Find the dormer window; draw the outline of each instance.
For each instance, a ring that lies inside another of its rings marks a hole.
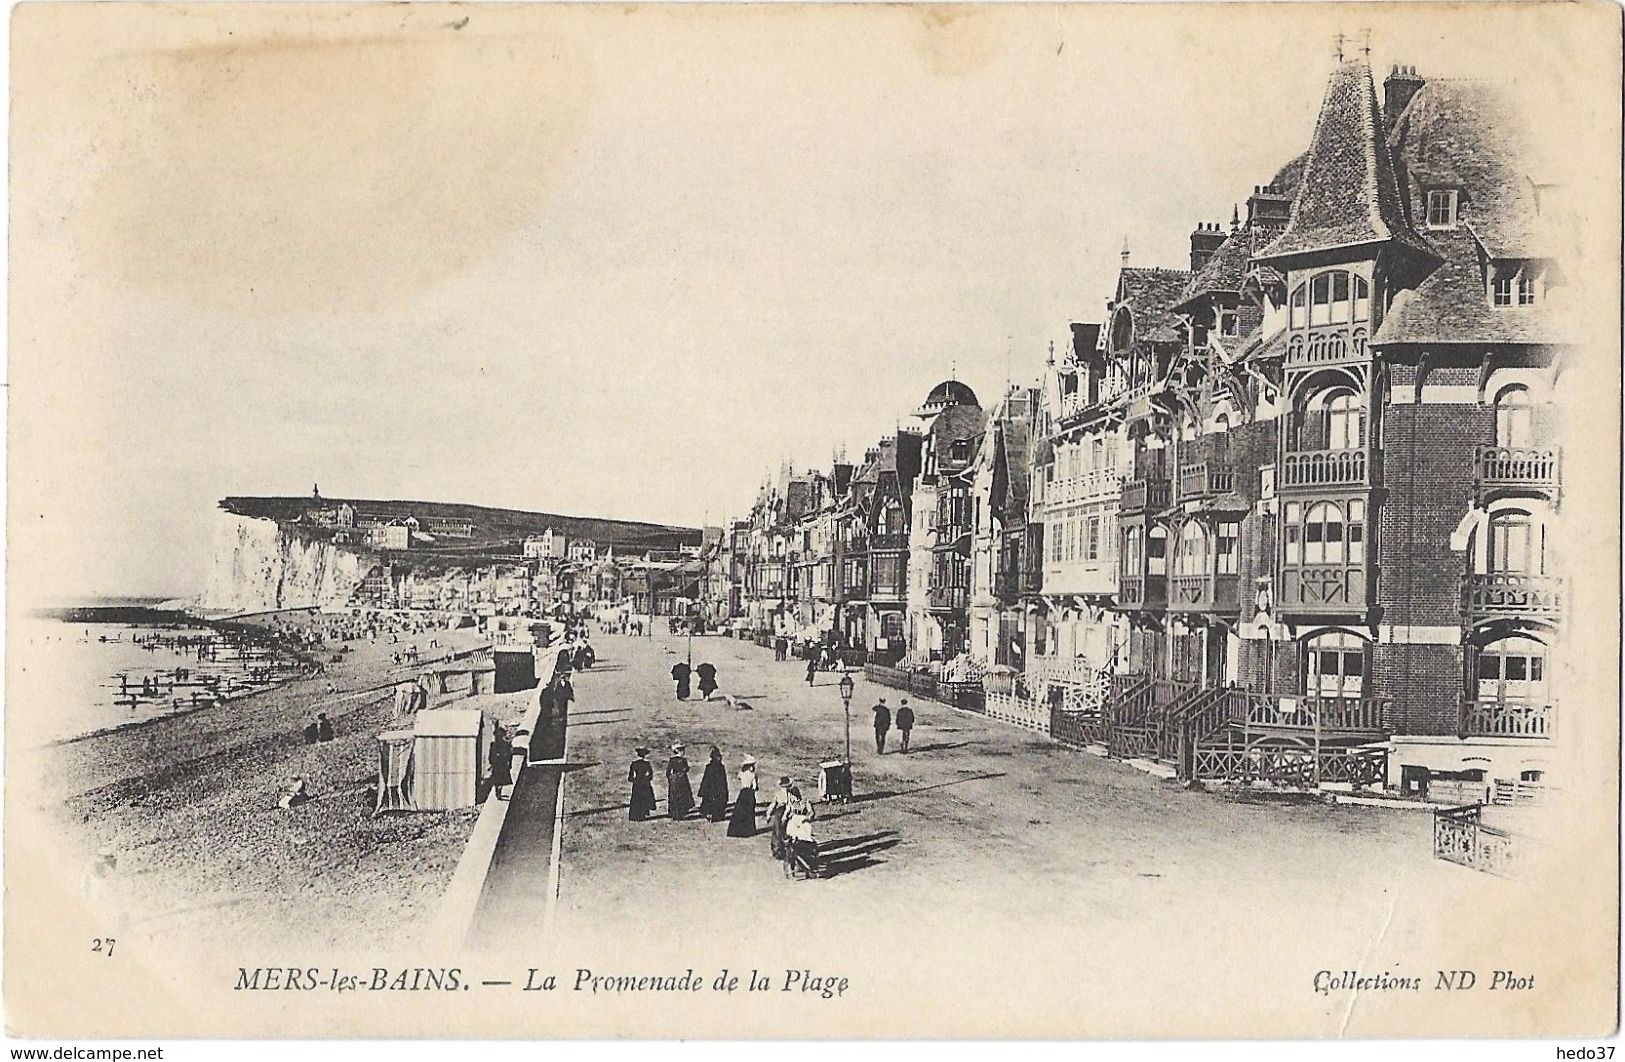
[[[1431,189],[1427,191],[1426,226],[1431,229],[1454,229],[1457,223],[1458,189]]]
[[[1532,307],[1539,303],[1543,286],[1541,270],[1537,262],[1505,263],[1497,265],[1490,279],[1490,304],[1495,308]]]
[[[1239,319],[1237,314],[1232,312],[1227,312],[1221,315],[1220,324],[1221,335],[1226,336],[1234,336],[1238,334],[1238,323]]]

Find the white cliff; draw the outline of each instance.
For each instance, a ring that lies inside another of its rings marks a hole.
[[[204,610],[236,613],[307,607],[337,607],[345,604],[376,561],[369,552],[353,550],[282,528],[275,520],[246,517],[222,511],[218,515],[206,584],[197,604]]]

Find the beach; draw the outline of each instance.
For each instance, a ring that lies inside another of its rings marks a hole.
[[[324,675],[299,678],[260,693],[47,745],[40,756],[41,774],[35,785],[11,791],[37,793],[43,813],[60,819],[65,839],[76,841],[87,864],[103,846],[117,854],[117,870],[103,890],[123,914],[130,931],[210,946],[263,943],[366,947],[397,941],[401,932],[429,920],[472,828],[478,809],[373,816],[372,790],[377,775],[376,735],[392,723],[394,684],[414,677],[419,668],[393,662],[393,654],[416,642],[426,659],[487,644],[487,637],[471,628],[401,638],[356,639]],[[506,722],[517,721],[535,693],[530,691],[460,700],[456,706],[477,707]],[[278,807],[279,792],[296,776],[305,779],[315,799],[291,810]],[[307,746],[301,731],[321,711],[333,721],[335,740]]]

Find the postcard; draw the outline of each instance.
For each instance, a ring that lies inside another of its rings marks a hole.
[[[1010,1039],[1606,1036],[1617,1026],[1621,12],[1615,4],[1125,4],[1121,5],[21,4],[11,15],[4,1017],[21,1038]]]

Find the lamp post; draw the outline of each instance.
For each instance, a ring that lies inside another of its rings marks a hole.
[[[843,703],[845,718],[845,762],[849,771],[851,758],[850,717],[850,706],[854,688],[854,683],[850,673],[845,673],[841,679],[838,687]]]

